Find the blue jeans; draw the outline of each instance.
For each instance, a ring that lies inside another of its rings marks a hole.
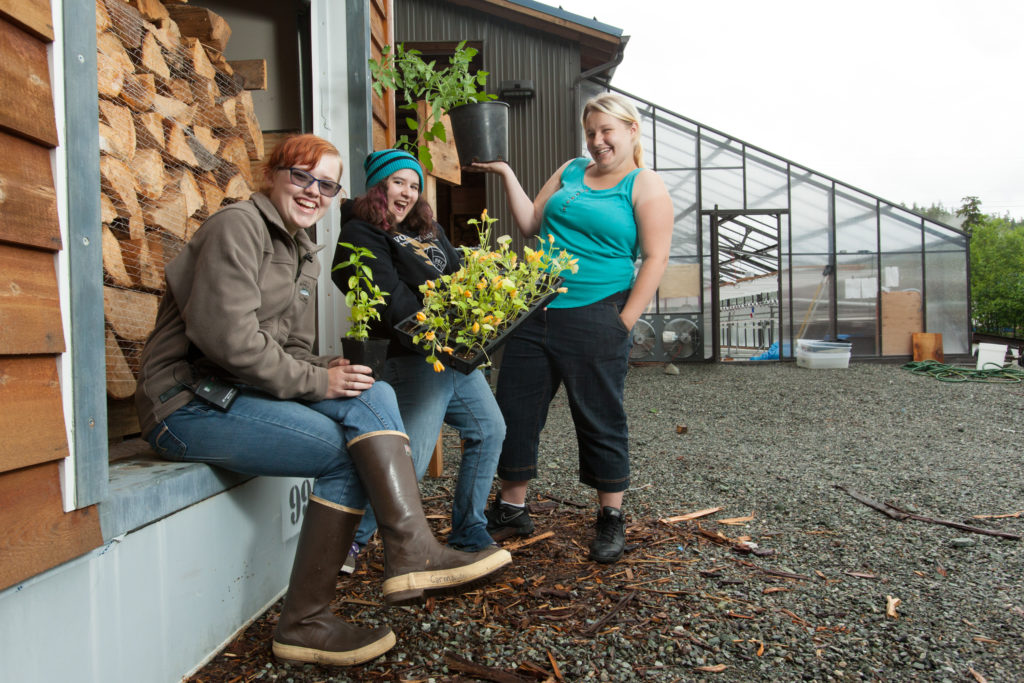
[[[394,387],[403,421],[409,435],[413,461],[417,479],[421,479],[426,472],[443,423],[447,423],[459,432],[464,444],[452,505],[451,531],[447,539],[447,544],[468,550],[482,549],[494,543],[486,529],[485,508],[495,473],[502,442],[505,436],[505,424],[492,392],[482,372],[476,371],[466,375],[451,369],[438,373],[420,356],[403,356],[389,359],[382,374],[383,378]],[[368,509],[356,534],[356,541],[363,546],[368,540],[377,526],[372,509]]]
[[[630,472],[627,420],[623,404],[624,388],[632,337],[618,315],[629,293],[620,292],[596,303],[576,308],[548,308],[538,312],[515,332],[505,347],[496,395],[508,429],[499,462],[498,475],[503,480],[513,482],[527,481],[536,477],[539,439],[546,420],[550,403],[560,384],[564,384],[576,433],[579,453],[579,481],[601,492],[620,492],[628,489]]]
[[[311,403],[278,399],[247,387],[240,387],[239,395],[228,411],[222,411],[197,398],[173,413],[149,433],[147,440],[161,457],[170,460],[206,463],[244,474],[267,476],[315,477],[313,494],[332,503],[360,510],[367,506],[367,497],[345,445],[358,435],[383,430],[404,431],[393,388],[379,381],[357,397],[345,399],[329,399]]]

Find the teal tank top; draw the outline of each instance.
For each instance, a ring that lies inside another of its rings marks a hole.
[[[549,235],[554,236],[554,249],[564,249],[579,259],[577,273],[564,272],[566,292],[559,295],[548,305],[552,308],[573,308],[589,305],[617,292],[630,289],[634,279],[634,265],[638,251],[638,237],[632,202],[633,184],[640,169],[633,170],[614,187],[606,190],[593,190],[584,185],[584,171],[590,162],[589,158],[576,158],[566,167],[561,176],[561,186],[544,205],[540,235],[544,248],[548,248]]]

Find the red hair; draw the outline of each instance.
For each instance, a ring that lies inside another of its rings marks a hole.
[[[296,167],[314,168],[325,155],[334,155],[340,158],[340,152],[331,142],[312,134],[299,134],[287,137],[279,143],[267,159],[264,169],[264,183],[266,187],[272,184],[272,174],[278,170]]]
[[[356,218],[376,226],[386,232],[390,232],[394,227],[394,216],[388,212],[387,207],[386,179],[371,188],[363,195],[357,198],[353,205],[353,214]],[[403,226],[423,239],[435,236],[435,224],[432,210],[421,194],[403,222]]]

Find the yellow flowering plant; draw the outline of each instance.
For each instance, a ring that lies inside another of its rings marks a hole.
[[[425,350],[427,362],[438,372],[445,371],[444,359],[461,371],[468,372],[478,366],[490,364],[489,355],[508,332],[532,311],[545,304],[559,292],[567,291],[561,285],[563,271],[577,272],[577,259],[563,249],[555,249],[552,238],[538,249],[524,247],[522,259],[510,247],[511,238],[507,235],[497,238],[497,249],[491,247],[491,229],[498,219],[489,217],[485,208],[480,220],[472,219],[467,222],[477,230],[480,246],[476,248],[463,247],[463,265],[457,272],[426,282],[419,288],[423,296],[423,309],[397,327],[411,334],[413,343]]]

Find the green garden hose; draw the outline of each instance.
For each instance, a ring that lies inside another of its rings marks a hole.
[[[1024,381],[1024,369],[1011,365],[1007,367],[992,367],[979,370],[966,366],[958,366],[941,363],[933,360],[925,360],[923,361],[906,363],[901,367],[915,374],[927,375],[944,382],[979,382],[1002,383],[1019,383]]]

